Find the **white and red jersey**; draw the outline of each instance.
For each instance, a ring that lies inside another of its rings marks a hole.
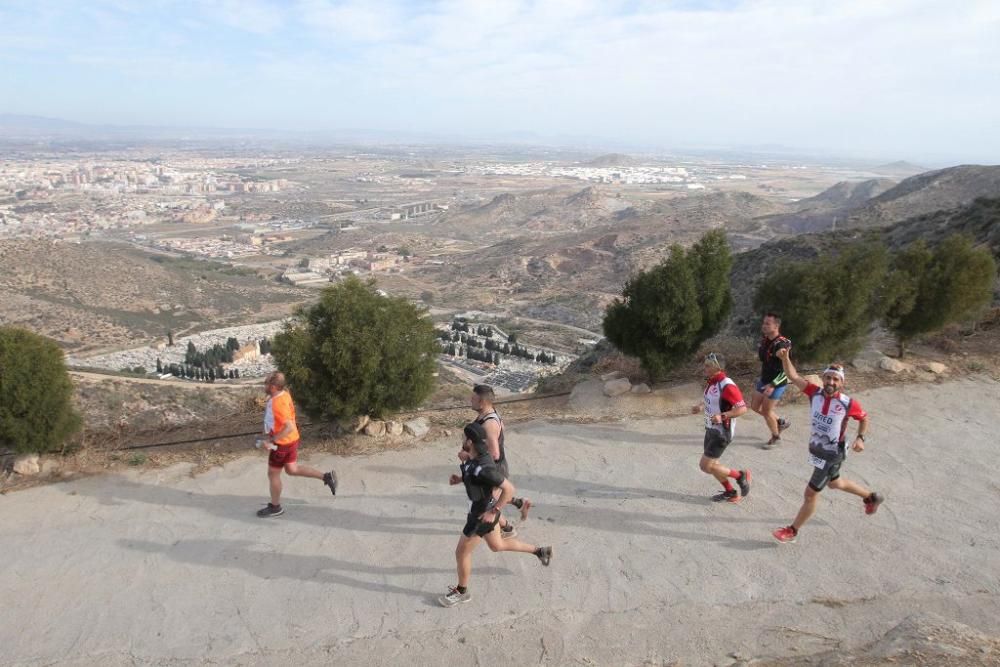
[[[721,371],[708,380],[704,392],[704,413],[706,429],[713,429],[718,430],[731,439],[734,433],[734,424],[732,419],[724,418],[722,424],[715,424],[711,421],[713,416],[718,415],[735,407],[745,406],[745,402],[739,388],[734,381],[727,377],[724,372]]]
[[[827,458],[846,454],[845,437],[849,417],[859,421],[866,418],[867,414],[858,401],[851,399],[848,395],[838,392],[831,396],[827,396],[820,386],[809,383],[803,392],[810,398],[811,420],[810,452],[815,455]]]

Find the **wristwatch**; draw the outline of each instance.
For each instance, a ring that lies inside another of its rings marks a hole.
[[[866,442],[866,439],[864,435],[862,434],[857,434],[857,438],[862,440],[862,442]]]

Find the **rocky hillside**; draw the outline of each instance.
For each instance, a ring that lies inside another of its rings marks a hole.
[[[740,327],[752,315],[752,299],[757,286],[769,268],[786,261],[806,261],[826,253],[835,253],[846,244],[866,239],[880,240],[893,250],[897,250],[919,239],[933,244],[955,234],[964,234],[990,247],[996,257],[1000,260],[1000,197],[978,199],[968,205],[915,217],[888,227],[869,230],[857,228],[842,231],[807,234],[768,242],[755,249],[736,255],[732,275],[732,285],[735,305],[732,321],[733,326]]]
[[[867,199],[861,198],[863,191],[843,205],[834,207],[805,207],[794,213],[776,216],[760,221],[776,231],[787,233],[808,233],[836,229],[885,227],[914,217],[968,205],[979,197],[1000,197],[1000,166],[966,165],[928,172],[911,177],[890,188]],[[839,197],[836,192],[824,197],[828,192],[819,195],[820,200],[831,201]]]
[[[13,240],[0,242],[0,324],[17,324],[51,337],[71,349],[147,343],[153,338],[162,338],[168,332],[265,318],[276,319],[309,294],[264,279],[253,273],[217,263],[150,255],[125,246],[102,243],[77,244],[42,240]]]
[[[993,198],[984,198],[978,199],[970,205],[948,210],[939,211],[902,222],[885,229],[881,235],[890,248],[899,248],[919,239],[923,239],[932,244],[941,241],[947,236],[957,233],[966,234],[977,242],[988,245],[996,257],[1000,260],[1000,196]]]

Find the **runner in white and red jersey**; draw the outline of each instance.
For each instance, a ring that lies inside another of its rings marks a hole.
[[[840,477],[840,469],[847,455],[846,434],[849,419],[859,421],[858,431],[851,448],[857,452],[863,451],[869,418],[860,403],[842,392],[845,381],[843,366],[832,364],[825,369],[822,375],[823,387],[810,383],[797,374],[786,349],[776,351],[788,379],[810,399],[811,431],[809,446],[809,458],[814,470],[805,492],[805,499],[793,523],[771,533],[781,543],[795,542],[800,529],[815,513],[820,492],[827,486],[862,497],[866,514],[873,515],[884,500],[883,496],[849,480]]]
[[[703,367],[706,384],[702,402],[692,406],[692,414],[704,411],[705,433],[703,453],[699,465],[702,471],[715,477],[723,486],[723,491],[712,497],[712,501],[738,503],[750,493],[751,470],[734,470],[721,465],[718,460],[734,436],[734,419],[745,413],[748,409],[739,388],[724,372],[725,360],[721,354],[711,353],[704,358]],[[731,479],[736,481],[740,489],[736,490],[731,483]]]

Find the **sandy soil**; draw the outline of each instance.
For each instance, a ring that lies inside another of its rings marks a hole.
[[[510,427],[508,442],[514,483],[538,505],[520,533],[527,542],[555,545],[555,559],[548,570],[530,556],[477,550],[469,604],[444,610],[434,600],[455,580],[453,550],[467,507],[462,491],[445,483],[454,466],[455,443],[440,440],[415,449],[359,457],[312,454],[310,464],[338,469],[343,487],[336,498],[314,480],[287,480],[284,517],[262,521],[253,514],[267,500],[264,461],[251,455],[194,477],[190,465],[73,480],[1,496],[0,665],[327,665],[647,665],[715,665],[836,655],[875,644],[915,612],[935,614],[989,635],[1000,634],[1000,547],[995,419],[1000,412],[1000,384],[986,378],[881,388],[858,394],[873,417],[867,452],[850,456],[843,474],[883,492],[889,499],[875,517],[866,517],[857,498],[826,491],[818,514],[793,546],[776,544],[769,531],[792,520],[810,470],[805,455],[805,404],[787,406],[793,423],[781,450],[760,450],[766,434],[759,418],[743,418],[724,462],[754,470],[753,494],[742,505],[717,505],[706,500],[717,484],[697,470],[703,432],[699,416],[589,424],[534,421]],[[999,656],[981,653],[981,665]]]

